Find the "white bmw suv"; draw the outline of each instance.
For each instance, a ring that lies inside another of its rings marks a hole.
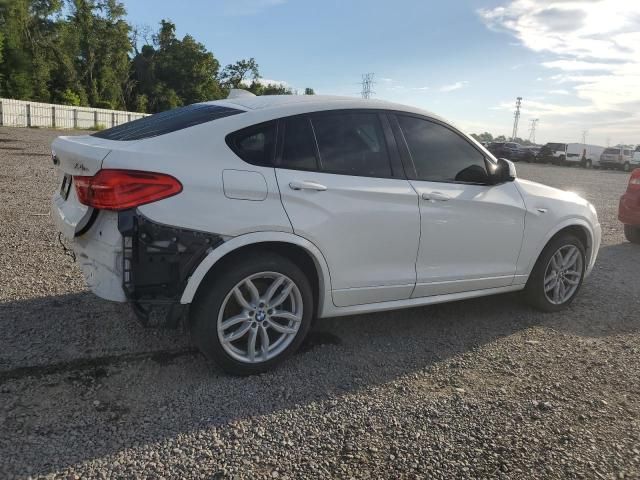
[[[250,374],[267,370],[297,350],[315,318],[388,310],[521,290],[535,307],[548,311],[560,310],[573,300],[596,259],[601,233],[594,206],[575,194],[516,178],[514,164],[494,157],[478,143],[441,118],[419,109],[380,101],[320,96],[254,96],[242,93],[225,100],[197,104],[161,113],[88,136],[60,137],[53,142],[53,160],[60,173],[60,187],[51,204],[54,218],[65,239],[71,244],[91,290],[104,299],[130,303],[141,319],[148,320],[151,311],[163,307],[170,326],[185,316],[197,346],[229,373]]]

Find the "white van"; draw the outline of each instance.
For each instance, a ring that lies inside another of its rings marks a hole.
[[[580,143],[547,143],[540,152],[544,159],[558,165],[580,165],[586,168],[590,168],[593,166],[597,166],[601,155],[605,149],[604,147]]]

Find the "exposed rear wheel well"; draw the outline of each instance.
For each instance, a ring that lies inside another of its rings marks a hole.
[[[242,258],[246,258],[247,255],[254,255],[262,253],[274,253],[289,259],[299,267],[305,274],[311,284],[316,312],[319,306],[320,292],[320,283],[318,271],[313,258],[309,252],[302,247],[291,243],[283,242],[260,242],[241,247],[228,253],[214,264],[200,283],[194,296],[193,302],[197,301],[199,294],[211,284],[219,273],[227,268],[233,268],[233,264]]]

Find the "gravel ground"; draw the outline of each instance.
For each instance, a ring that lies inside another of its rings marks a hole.
[[[124,306],[101,301],[86,291],[80,272],[60,248],[48,211],[48,199],[58,184],[49,157],[49,144],[59,131],[0,128],[0,288],[0,478],[282,478],[640,478],[640,247],[625,242],[616,216],[617,200],[627,183],[626,174],[519,163],[519,176],[581,193],[596,205],[603,228],[603,243],[595,269],[570,309],[558,314],[540,314],[522,304],[517,293],[408,310],[320,321],[302,351],[276,371],[249,378],[229,378],[193,351],[184,332],[142,329]]]

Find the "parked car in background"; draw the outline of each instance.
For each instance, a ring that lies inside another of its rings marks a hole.
[[[601,155],[606,148],[600,146],[580,143],[547,143],[541,149],[538,156],[538,160],[544,163],[550,162],[557,165],[578,165],[589,168],[597,166]]]
[[[526,153],[523,158],[524,161],[529,162],[536,162],[539,154],[540,150],[541,147],[537,146],[526,146],[528,147],[524,147],[526,151]]]
[[[498,158],[505,158],[517,162],[529,157],[531,153],[526,148],[519,144],[514,142],[492,142],[487,149]]]
[[[635,152],[628,148],[615,147],[605,149],[600,157],[599,164],[601,167],[618,169],[629,172],[634,166],[638,166],[634,157]]]
[[[636,169],[631,174],[627,188],[627,190],[620,199],[619,206],[618,218],[624,225],[624,231],[626,239],[633,243],[640,244],[640,169]]]
[[[416,108],[374,100],[318,96],[243,96],[177,108],[90,135],[60,137],[53,142],[53,160],[61,179],[52,201],[52,217],[74,252],[91,290],[104,299],[130,303],[143,322],[155,307],[170,305],[166,323],[175,326],[183,314],[197,346],[227,371],[241,375],[262,372],[284,360],[300,346],[314,319],[410,307],[521,290],[532,305],[544,311],[558,311],[571,303],[596,261],[602,231],[593,205],[576,194],[518,178],[512,161],[496,159],[480,144],[440,117]]]

